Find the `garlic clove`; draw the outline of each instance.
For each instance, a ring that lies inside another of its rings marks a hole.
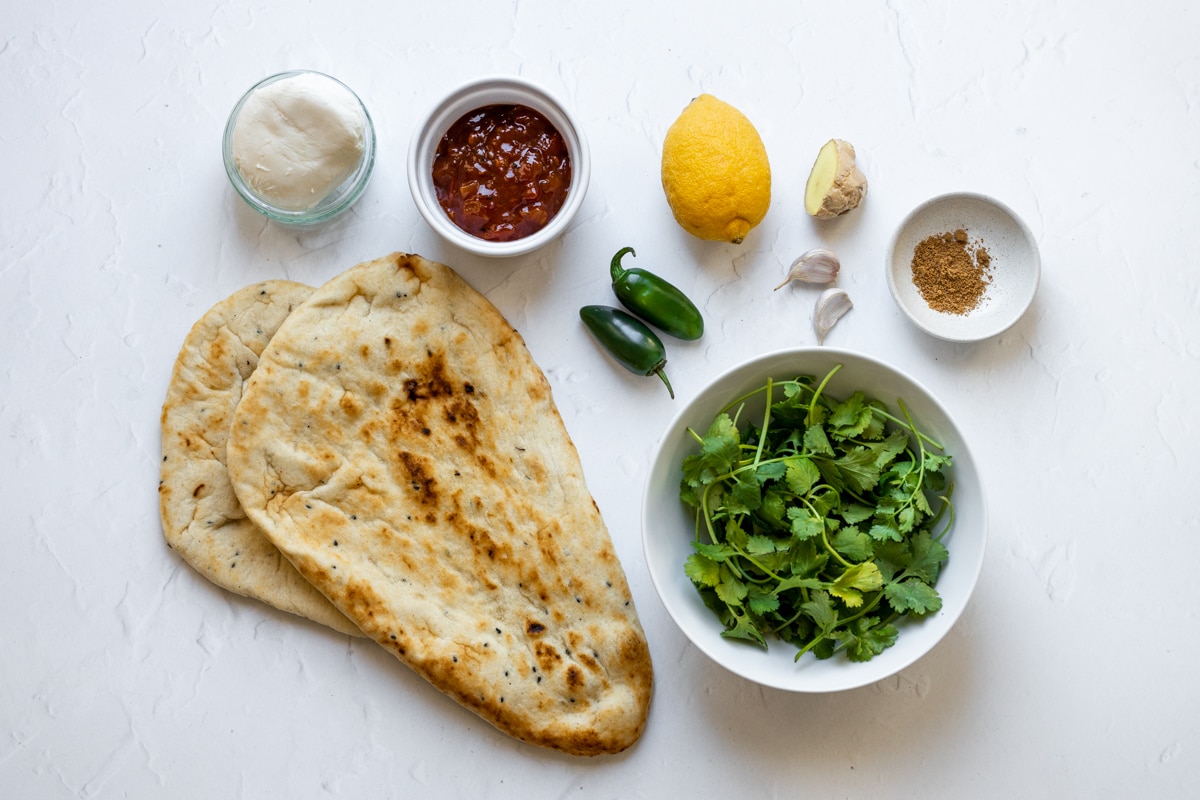
[[[837,280],[840,269],[840,262],[837,256],[830,250],[817,248],[810,250],[799,257],[793,262],[784,281],[775,288],[775,292],[793,280],[798,280],[802,282],[820,284],[831,283]]]
[[[825,336],[841,317],[851,309],[853,305],[847,293],[839,288],[831,288],[826,290],[818,297],[814,314],[814,325],[817,334],[818,344],[822,344]]]

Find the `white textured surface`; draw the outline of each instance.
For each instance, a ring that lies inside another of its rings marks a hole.
[[[1195,404],[1200,392],[1200,9],[1190,2],[834,3],[482,3],[162,3],[8,2],[0,35],[0,349],[0,508],[0,797],[370,797],[1196,796],[1200,791],[1200,603],[1195,592],[1200,520],[1192,495],[1200,466]],[[284,277],[316,284],[356,262],[400,248],[452,263],[519,327],[549,377],[631,581],[657,666],[656,697],[643,741],[623,756],[585,761],[525,747],[501,736],[399,666],[389,654],[220,592],[200,579],[163,545],[157,516],[158,416],[171,364],[188,327],[212,303],[251,281]],[[771,291],[796,255],[818,245],[836,250],[855,306],[826,341],[892,362],[932,388],[965,428],[988,483],[992,536],[978,591],[963,618],[934,651],[892,680],[847,693],[815,697],[765,690],[731,677],[683,640],[652,591],[640,549],[638,502],[653,443],[676,409],[659,382],[620,372],[585,336],[577,307],[610,300],[606,261],[623,244],[702,303],[710,328],[699,343],[671,343],[670,377],[684,399],[714,370],[783,344],[813,344],[810,286]],[[403,167],[415,114],[467,78],[516,73],[541,83],[573,108],[593,148],[592,186],[578,220],[562,241],[531,255],[493,264],[442,246],[412,207]],[[220,163],[220,132],[237,97],[262,76],[306,66],[345,80],[367,103],[380,138],[376,175],[358,207],[337,222],[299,234],[257,217],[231,191]],[[920,200],[951,189],[987,192],[1019,211],[1039,239],[1043,282],[1030,313],[1000,338],[953,346],[919,333],[891,303],[882,268],[891,228]],[[759,126],[773,163],[776,193],[767,220],[739,247],[694,241],[673,224],[657,181],[660,139],[685,102],[703,90],[735,104]],[[853,141],[871,185],[865,204],[847,218],[819,225],[802,213],[802,185],[819,145],[834,135]]]

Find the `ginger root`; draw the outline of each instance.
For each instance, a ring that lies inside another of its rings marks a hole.
[[[814,217],[823,219],[839,216],[857,207],[868,190],[866,176],[856,166],[854,148],[850,143],[839,139],[831,139],[820,149],[806,185],[804,203],[807,212]]]

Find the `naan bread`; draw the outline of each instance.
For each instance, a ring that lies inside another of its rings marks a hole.
[[[502,731],[527,742],[585,756],[622,751],[643,731],[653,687],[650,654],[621,565],[543,374],[518,334],[491,304],[449,268],[414,255],[395,254],[359,265],[328,282],[286,320],[262,356],[235,415],[228,452],[235,489],[247,512],[302,573],[367,634],[437,687]]]
[[[161,417],[163,454],[159,487],[162,527],[166,542],[200,573],[221,587],[315,621],[341,632],[362,636],[361,632],[320,594],[290,564],[243,512],[231,486],[225,463],[229,428],[246,379],[252,374],[267,343],[289,313],[314,291],[311,287],[287,281],[271,281],[243,288],[210,309],[191,329],[175,363]]]

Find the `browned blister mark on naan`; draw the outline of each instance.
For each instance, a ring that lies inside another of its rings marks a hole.
[[[353,393],[345,392],[339,402],[339,407],[346,415],[352,419],[356,419],[362,415],[364,408],[362,403]]]
[[[400,451],[396,455],[406,487],[410,490],[420,506],[427,510],[437,509],[439,501],[437,486],[437,481],[434,476],[434,469],[429,459],[408,451]]]

